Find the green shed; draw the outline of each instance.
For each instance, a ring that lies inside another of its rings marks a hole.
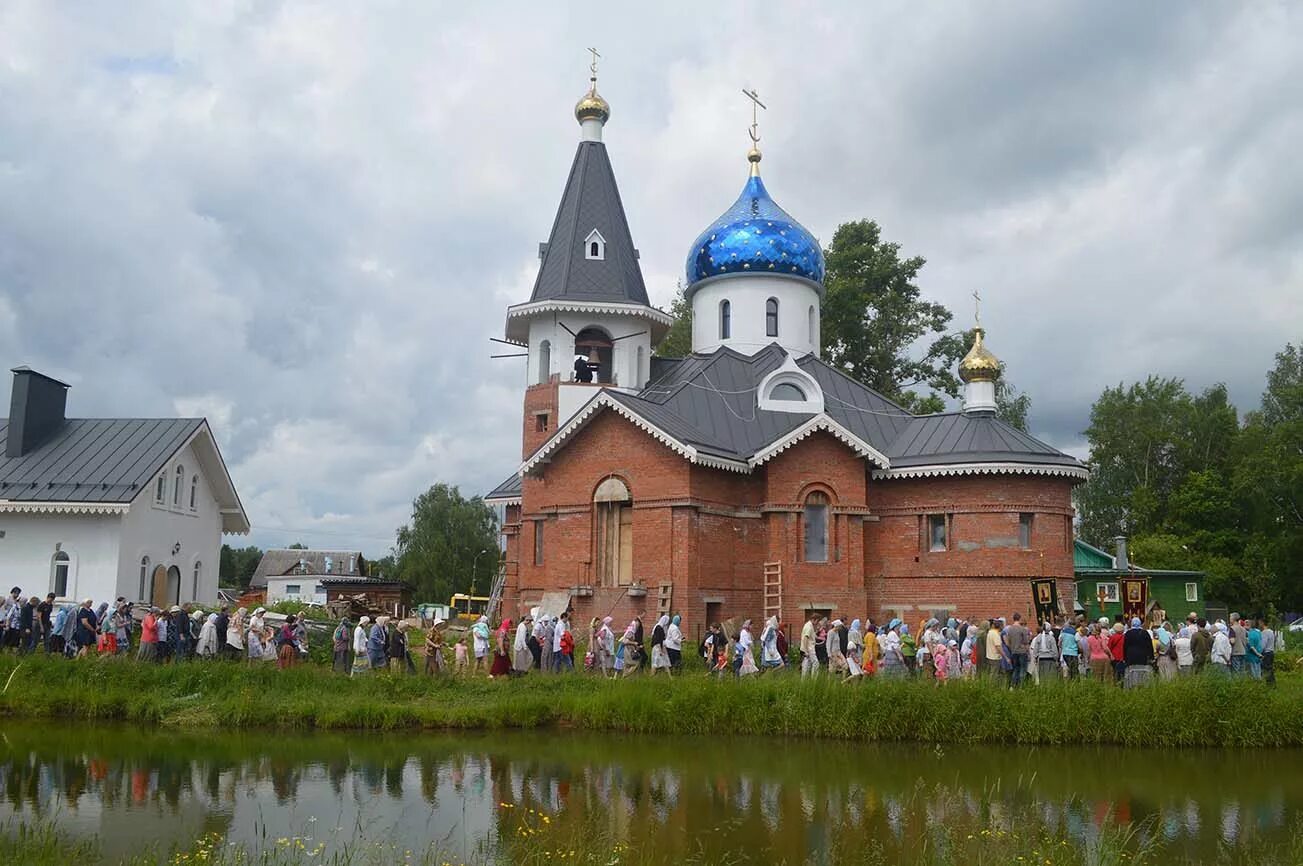
[[[1203,617],[1207,612],[1207,602],[1204,596],[1204,572],[1146,569],[1127,560],[1125,539],[1118,539],[1118,554],[1112,554],[1076,538],[1074,544],[1075,610],[1091,619],[1107,616],[1110,620],[1122,612],[1121,579],[1132,575],[1147,578],[1149,585],[1149,609],[1162,608],[1170,621],[1182,620],[1192,611]],[[1100,602],[1101,586],[1106,599],[1102,608]]]

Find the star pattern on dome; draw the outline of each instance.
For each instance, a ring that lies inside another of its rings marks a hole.
[[[689,285],[711,277],[757,269],[785,272],[821,283],[825,272],[823,253],[814,237],[772,200],[758,175],[748,179],[738,200],[698,237],[686,262],[686,272]]]

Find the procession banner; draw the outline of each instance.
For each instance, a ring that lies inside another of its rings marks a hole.
[[[1148,601],[1148,579],[1131,577],[1122,580],[1122,590],[1123,612],[1127,620],[1136,617],[1144,619]]]
[[[1057,585],[1057,580],[1053,578],[1043,578],[1031,580],[1034,608],[1038,623],[1052,621],[1060,613]]]

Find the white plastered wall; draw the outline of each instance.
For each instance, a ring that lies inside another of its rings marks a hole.
[[[544,341],[549,342],[550,374],[558,374],[563,383],[571,379],[575,357],[575,335],[587,327],[602,328],[614,340],[612,351],[612,370],[616,386],[636,390],[645,385],[649,374],[651,351],[651,325],[647,320],[633,316],[608,313],[544,313],[537,316],[529,325],[527,385],[542,382],[540,364],[541,348]],[[639,351],[641,347],[641,368],[639,368]]]
[[[33,514],[0,513],[0,530],[5,534],[0,540],[0,583],[5,594],[11,587],[18,586],[25,596],[36,595],[42,598],[53,589],[53,559],[57,547],[70,556],[67,590],[62,599],[79,602],[88,596],[96,601],[111,601],[117,596],[120,529],[123,517],[119,515]]]
[[[819,354],[820,338],[820,299],[818,291],[808,282],[774,275],[758,274],[754,275],[734,275],[712,281],[698,288],[692,295],[693,321],[692,346],[694,352],[712,352],[723,344],[743,354],[752,355],[775,341],[795,355]],[[778,337],[766,335],[766,301],[772,297],[779,302]],[[720,305],[725,299],[730,302],[731,336],[727,339],[720,338]],[[813,340],[810,339],[810,310],[813,306]]]

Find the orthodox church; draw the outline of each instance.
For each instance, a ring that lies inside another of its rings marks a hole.
[[[652,357],[673,319],[651,305],[603,136],[611,108],[596,90],[596,76],[575,109],[581,136],[549,238],[539,249],[540,264],[530,299],[506,309],[505,341],[528,350],[521,464],[485,501],[505,507],[502,615],[513,618],[539,603],[554,611],[572,605],[576,619],[681,613],[689,636],[711,621],[777,615],[790,624],[816,611],[846,617],[990,616],[1033,611],[1033,580],[1044,602],[1052,589],[1064,605],[1073,600],[1073,486],[1088,477],[1082,463],[999,420],[994,394],[1002,365],[984,344],[981,328],[959,371],[964,387],[962,411],[916,416],[820,359],[820,313],[825,265],[819,242],[772,199],[760,174],[761,153],[753,143],[741,195],[687,247],[685,295],[692,309],[692,353],[677,359]]]

